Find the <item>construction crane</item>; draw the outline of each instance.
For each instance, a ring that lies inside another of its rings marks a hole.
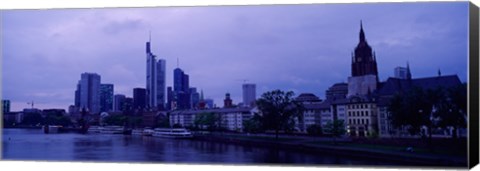
[[[32,110],[34,107],[34,101],[30,101],[32,102],[28,102],[27,104],[31,105]]]

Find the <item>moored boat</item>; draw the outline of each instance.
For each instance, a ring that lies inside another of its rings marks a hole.
[[[156,128],[153,133],[152,136],[156,137],[173,138],[192,138],[193,136],[191,132],[184,128],[171,128],[173,129],[167,128]]]

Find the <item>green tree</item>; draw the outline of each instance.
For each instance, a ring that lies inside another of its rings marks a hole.
[[[249,119],[244,121],[243,124],[243,128],[244,132],[253,133],[258,133],[263,131],[263,127],[261,119],[261,116],[255,113],[253,117]]]
[[[331,134],[333,138],[334,144],[337,144],[336,139],[338,137],[340,137],[345,134],[346,130],[345,131],[344,121],[342,120],[338,120],[336,119],[332,121],[328,121],[326,125],[325,126],[325,132],[329,133]]]
[[[196,128],[204,129],[206,128],[207,130],[212,131],[220,129],[220,118],[217,114],[210,112],[206,113],[201,113],[195,116],[194,124]]]
[[[170,123],[169,119],[168,114],[166,115],[160,114],[160,115],[156,117],[156,122],[155,126],[161,128],[168,128],[170,127]]]
[[[453,126],[453,133],[452,138],[458,138],[457,132],[458,128],[465,128],[467,125],[467,119],[466,121],[467,115],[466,116],[467,108],[467,91],[466,84],[462,84],[462,85],[454,87],[447,89],[446,98],[443,99],[438,107],[437,113],[440,118],[440,123],[439,121],[440,126],[446,128],[449,126]]]
[[[311,135],[319,136],[323,134],[321,125],[317,124],[314,124],[307,127],[307,133]]]
[[[288,131],[293,130],[294,122],[294,118],[299,116],[303,111],[304,109],[302,104],[294,100],[294,94],[292,91],[286,92],[279,90],[275,90],[262,94],[261,98],[256,101],[258,108],[262,115],[263,119],[262,118],[263,124],[266,129],[271,129],[275,131],[275,136],[278,140],[278,135],[280,130]]]

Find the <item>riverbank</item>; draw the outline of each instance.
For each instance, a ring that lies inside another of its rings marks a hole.
[[[467,166],[467,158],[460,155],[455,155],[439,154],[423,152],[421,150],[412,152],[406,151],[404,147],[387,146],[383,145],[371,146],[367,144],[358,144],[349,139],[338,139],[336,143],[334,144],[331,138],[317,138],[307,137],[281,136],[278,140],[271,136],[265,135],[230,134],[227,133],[216,133],[212,134],[198,134],[195,136],[195,140],[219,142],[258,147],[272,147],[284,149],[295,150],[315,154],[339,155],[360,158],[367,158],[371,160],[390,161],[394,162],[405,163],[401,166],[437,166],[457,168]]]

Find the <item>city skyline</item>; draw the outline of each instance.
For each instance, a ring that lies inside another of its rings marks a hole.
[[[313,93],[324,100],[326,89],[336,83],[345,82],[350,70],[351,54],[357,42],[361,19],[367,40],[376,53],[380,82],[392,77],[395,67],[409,64],[414,78],[434,76],[440,68],[443,75],[458,75],[462,82],[466,82],[467,54],[467,20],[459,21],[454,18],[466,18],[467,14],[462,8],[467,8],[468,3],[417,3],[409,4],[381,3],[377,4],[339,4],[209,7],[176,7],[121,9],[97,9],[30,11],[22,10],[4,12],[2,29],[4,33],[3,76],[3,98],[11,101],[12,110],[28,108],[27,102],[33,101],[42,108],[66,108],[74,102],[75,85],[79,74],[85,72],[99,73],[106,82],[116,85],[114,94],[124,94],[131,98],[133,88],[145,86],[145,57],[144,46],[150,30],[152,31],[152,51],[158,57],[166,60],[167,86],[173,86],[173,70],[176,66],[175,59],[180,58],[179,67],[190,75],[190,84],[204,92],[207,98],[212,98],[220,107],[226,93],[230,93],[235,104],[242,101],[242,84],[246,81],[257,85],[257,98],[265,91],[276,89],[293,90],[298,95],[305,92]],[[34,20],[38,16],[46,19],[45,23]],[[278,17],[286,18],[280,22],[271,20]],[[97,15],[108,22],[100,23]],[[408,10],[398,14],[392,8],[399,10]],[[162,16],[157,21],[152,15]],[[14,67],[20,63],[26,67]],[[48,83],[41,82],[51,77]],[[37,86],[30,86],[33,81]]]

